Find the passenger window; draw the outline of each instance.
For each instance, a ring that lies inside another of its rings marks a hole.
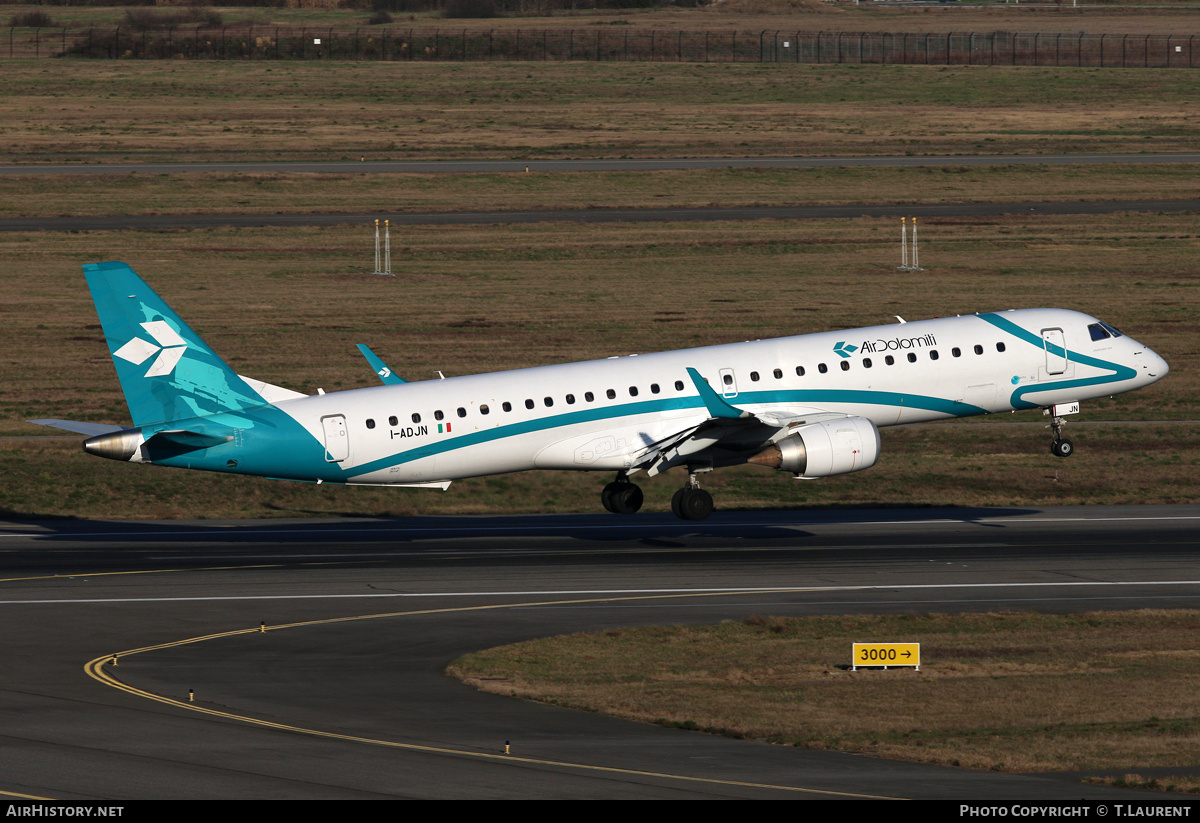
[[[975,354],[979,355],[983,354],[983,346],[976,344],[973,348]]]
[[[487,404],[482,404],[479,409],[481,415],[486,415],[490,413],[490,410]]]
[[[909,362],[916,362],[917,358],[915,353],[910,352],[906,355]]]
[[[871,358],[863,358],[862,365],[866,368],[871,368],[873,364]]]
[[[1004,352],[1005,350],[1005,345],[1003,342],[999,342],[996,344],[996,348],[998,352]]]
[[[584,398],[586,402],[594,402],[594,394],[590,391],[584,393]]]
[[[675,381],[675,389],[678,391],[684,391],[684,385],[682,381]]]
[[[760,378],[758,371],[753,371],[750,373],[750,377],[753,382],[758,382]],[[732,381],[727,377],[727,384]]]
[[[526,399],[525,403],[526,409],[533,409],[536,405],[532,399]]]
[[[961,349],[955,346],[952,350],[952,356],[957,358],[961,356]]]
[[[466,409],[460,406],[457,410],[457,415],[461,418],[466,418]]]
[[[939,359],[939,354],[937,350],[930,350],[930,359],[935,361]]]
[[[731,374],[726,373],[722,377],[724,385],[729,386],[733,385],[733,378]]]
[[[629,387],[629,392],[630,396],[636,397],[638,394],[638,390],[636,386]]]
[[[781,369],[775,369],[773,372],[774,377],[777,379],[782,379],[783,374]]]
[[[894,357],[891,355],[885,355],[885,363],[889,366],[894,365],[895,361]]]
[[[439,421],[443,419],[445,414],[440,410],[436,410],[434,413],[434,418]]]
[[[506,401],[502,403],[502,410],[506,412],[511,412],[512,406],[510,402]]]
[[[548,397],[544,397],[544,403],[546,407],[552,407],[554,402],[552,397],[546,396]]]
[[[395,416],[389,416],[389,425],[393,427],[398,425],[398,418]]]
[[[818,365],[818,369],[819,373],[823,374],[827,373],[827,368],[826,364],[822,363]]]
[[[573,394],[567,394],[565,399],[568,404],[573,404],[577,401]]]
[[[850,368],[850,363],[846,360],[841,360],[840,366],[843,371],[848,371]]]
[[[796,372],[797,376],[803,377],[805,374],[805,368],[802,366],[796,366]]]
[[[375,429],[375,421],[372,419],[366,419],[366,429]]]
[[[652,383],[650,387],[652,394],[660,394],[660,386],[656,383]]]
[[[615,390],[611,389],[606,390],[606,395],[608,399],[615,399],[616,395]]]

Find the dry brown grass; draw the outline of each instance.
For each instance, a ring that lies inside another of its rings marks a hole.
[[[906,760],[1015,772],[1191,766],[1200,752],[1200,694],[1191,686],[1200,674],[1200,656],[1193,651],[1200,629],[1200,612],[1143,611],[1072,616],[1003,614],[945,616],[760,618],[710,627],[648,627],[544,639],[480,652],[457,660],[447,672],[482,689],[640,720],[808,747],[847,750]],[[922,669],[847,671],[851,641],[922,642]]]
[[[253,173],[0,176],[0,217],[110,215],[116,207],[124,214],[243,214],[376,212],[382,216],[406,212],[550,210],[576,208],[680,208],[756,206],[950,203],[963,202],[1040,202],[1089,200],[1188,199],[1200,192],[1200,166],[1186,164],[1134,165],[1121,164],[1092,166],[955,166],[912,168],[731,169],[631,172],[459,174],[299,174]]]
[[[911,66],[809,66],[730,64],[489,63],[303,63],[124,61],[17,61],[7,64],[2,100],[9,116],[0,121],[5,160],[18,162],[149,160],[359,159],[713,156],[1193,151],[1199,147],[1190,74],[1179,70],[1053,69]]]
[[[912,8],[884,2],[840,3],[817,0],[725,0],[695,8],[666,8],[562,11],[542,18],[531,12],[518,16],[477,19],[441,19],[436,13],[396,14],[394,26],[440,27],[448,31],[529,28],[585,28],[600,26],[692,30],[738,30],[748,32],[764,30],[939,32],[950,31],[1021,31],[1153,34],[1195,32],[1200,15],[1186,3],[1124,2],[1117,4],[1090,3],[1077,7],[1053,1],[998,5],[946,4],[935,7]],[[314,2],[290,2],[288,8],[220,7],[220,13],[228,25],[250,22],[263,26],[326,26],[371,29],[364,24],[369,11],[329,8],[333,0]],[[72,6],[55,8],[54,24],[67,26],[112,25],[123,19],[125,7]],[[7,6],[14,13],[45,8],[39,5]],[[182,5],[178,1],[159,5]]]
[[[1192,271],[1200,234],[1192,215],[1132,215],[1108,219],[1026,216],[923,223],[923,274],[898,274],[897,226],[890,220],[611,225],[555,224],[411,228],[393,237],[395,278],[372,277],[372,227],[66,234],[47,244],[40,235],[0,234],[7,295],[0,307],[0,363],[5,375],[0,434],[37,435],[48,431],[21,421],[41,416],[123,423],[127,413],[78,265],[105,259],[124,259],[135,267],[240,373],[309,392],[374,385],[375,377],[352,346],[365,341],[407,379],[429,379],[438,368],[452,375],[889,322],[895,313],[910,319],[1054,303],[1097,313],[1163,354],[1173,366],[1169,378],[1141,392],[1086,404],[1081,420],[1200,420],[1197,275]],[[1038,505],[1088,503],[1193,502],[1200,498],[1200,441],[1191,425],[1071,427],[1078,453],[1067,461],[1053,458],[1037,412],[1004,417],[1029,426],[886,429],[881,463],[867,472],[805,484],[756,468],[717,472],[707,481],[722,508],[788,508],[811,505]],[[11,476],[0,507],[26,516],[264,516],[311,513],[381,514],[594,511],[602,476],[533,474],[456,483],[446,495],[417,490],[339,489],[122,465],[79,454],[77,442],[53,440],[32,453],[4,449]],[[646,482],[647,511],[666,511],[677,480]]]

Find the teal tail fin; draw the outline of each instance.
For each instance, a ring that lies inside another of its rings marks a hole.
[[[84,264],[83,268],[135,427],[263,406],[267,401],[227,366],[204,342],[128,265],[118,262]]]

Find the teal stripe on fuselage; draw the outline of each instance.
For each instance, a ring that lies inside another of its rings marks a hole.
[[[1071,362],[1109,371],[1113,374],[1029,385],[1017,388],[1010,397],[1009,403],[1015,409],[1029,409],[1038,408],[1043,404],[1033,403],[1023,399],[1025,394],[1097,386],[1127,380],[1138,376],[1135,369],[1112,362],[1071,351],[1044,340],[1039,334],[1035,334],[995,314],[989,313],[978,316],[994,326],[1042,350],[1046,350]]]
[[[478,431],[429,444],[353,467],[350,471],[355,475],[365,474],[420,459],[511,437],[589,422],[686,409],[705,409],[705,403],[697,396],[636,402],[564,413]],[[737,405],[784,404],[857,404],[890,406],[932,411],[950,416],[969,416],[988,413],[986,409],[961,402],[914,394],[859,390],[815,389],[811,390],[779,390],[741,393],[735,398]]]

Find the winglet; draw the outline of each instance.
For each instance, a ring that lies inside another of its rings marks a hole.
[[[753,417],[751,413],[737,408],[729,404],[711,388],[695,369],[687,366],[687,371],[706,406],[709,414],[716,418],[738,419]]]
[[[390,369],[370,348],[363,344],[356,344],[359,350],[380,379],[385,385],[391,385],[402,384],[407,382],[393,373]]]

